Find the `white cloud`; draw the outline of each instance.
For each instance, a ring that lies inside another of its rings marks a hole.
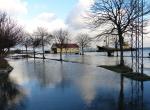
[[[47,30],[51,32],[53,31],[60,28],[67,28],[67,27],[63,20],[60,19],[56,17],[54,13],[42,12],[44,13],[40,13],[39,15],[33,17],[33,19],[28,20],[20,21],[24,26],[26,31],[31,32],[35,31],[37,27],[43,27],[47,29],[49,29]]]
[[[144,47],[150,47],[150,18],[147,23],[146,21],[146,24],[143,24],[147,27],[144,27],[144,33],[148,33],[147,34],[143,34],[145,35],[142,37],[144,37],[143,42],[144,40],[144,45],[143,43]]]
[[[90,8],[93,3],[93,0],[79,0],[78,2],[72,10],[68,16],[67,21],[66,19],[66,23],[71,31],[74,33],[78,33],[82,32],[89,33],[90,30],[87,28],[86,17],[87,14]]]
[[[11,15],[18,15],[27,14],[27,2],[26,2],[23,0],[0,0],[0,10],[4,11],[10,14]]]
[[[78,4],[86,8],[90,8],[88,7],[92,5],[90,4],[93,4],[94,0],[79,0],[79,3]]]
[[[41,26],[46,28],[50,31],[52,31],[56,29],[63,28],[67,28],[67,27],[64,22],[63,20],[57,18],[55,14],[54,13],[46,12],[39,13],[38,15],[34,16],[31,17],[29,12],[28,11],[28,5],[29,5],[26,0],[0,0],[0,10],[3,11],[7,12],[15,21],[16,19],[18,23],[23,26],[25,30],[29,32],[32,32],[37,29],[36,28]],[[30,18],[27,17],[30,16]]]
[[[53,13],[43,12],[45,13],[41,13],[41,14],[37,16],[37,19],[42,20],[49,22],[50,22],[56,19],[56,17],[54,13]]]

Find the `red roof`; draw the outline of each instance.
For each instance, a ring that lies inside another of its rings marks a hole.
[[[61,47],[66,48],[78,48],[80,47],[76,44],[63,44],[63,46]],[[53,47],[60,48],[61,46],[61,44],[53,44],[54,45],[51,47],[55,48]]]

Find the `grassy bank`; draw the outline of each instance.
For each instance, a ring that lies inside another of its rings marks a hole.
[[[101,65],[103,66],[98,66],[112,71],[119,73],[128,73],[133,71],[130,67],[126,66],[115,65],[111,66],[105,65]]]
[[[133,71],[130,67],[126,66],[115,65],[111,66],[105,65],[101,65],[103,66],[97,66],[100,67],[113,71],[117,73],[119,73],[128,78],[131,79],[139,81],[149,81],[150,80],[150,76],[146,75],[147,74],[142,74],[133,72]]]
[[[133,73],[124,73],[123,76],[124,76],[131,79],[141,81],[150,81],[150,76],[149,76],[145,74],[141,74],[132,72]]]

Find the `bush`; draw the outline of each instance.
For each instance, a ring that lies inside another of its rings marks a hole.
[[[4,59],[0,59],[0,69],[4,69],[10,66],[8,62],[6,62],[8,61]]]

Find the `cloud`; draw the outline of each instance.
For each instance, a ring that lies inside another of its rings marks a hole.
[[[56,19],[56,17],[54,13],[42,12],[44,13],[42,13],[36,17],[38,18],[36,19],[43,20],[49,22],[50,22]]]
[[[143,38],[144,43],[144,47],[149,47],[150,45],[150,21],[149,19],[146,25],[147,27],[144,28],[144,32],[148,34],[144,34],[144,40]]]
[[[41,27],[41,26],[46,28],[50,31],[52,31],[56,29],[62,28],[66,28],[67,27],[63,20],[62,20],[58,18],[57,17],[54,13],[46,12],[38,13],[38,14],[33,16],[28,10],[28,8],[29,4],[28,4],[27,0],[0,0],[0,11],[4,11],[8,13],[9,17],[10,16],[22,26],[25,30],[29,32],[33,32],[37,27]]]
[[[90,8],[88,7],[92,5],[90,4],[93,4],[94,0],[79,0],[79,3],[78,4],[86,8]]]
[[[27,2],[26,2],[23,0],[0,0],[0,10],[3,11],[4,11],[11,15],[18,15],[27,14],[28,10],[27,12]]]
[[[44,12],[42,13],[41,13],[35,16],[31,19],[29,20],[20,21],[20,24],[21,22],[23,26],[24,25],[26,31],[31,32],[35,31],[37,27],[43,27],[47,29],[51,32],[57,29],[63,28],[67,28],[67,26],[64,22],[64,21],[56,17],[57,16],[53,13],[48,12]]]
[[[81,29],[81,31],[85,30],[83,31],[89,31],[88,29],[84,29],[87,27],[86,21],[85,23],[86,19],[87,18],[85,18],[87,14],[87,12],[88,12],[90,8],[92,3],[93,3],[93,0],[79,0],[75,7],[74,7],[68,16],[67,21],[66,19],[66,23],[69,27],[70,29],[71,27],[72,31],[78,31],[78,33]]]
[[[29,11],[28,10],[28,5],[29,5],[27,1],[25,0],[0,0],[0,10],[5,11],[19,22],[25,29],[26,30],[30,32],[34,31],[38,26],[46,27],[49,31],[52,31],[56,29],[63,28],[67,28],[69,25],[69,29],[71,27],[72,30],[78,30],[76,31],[83,30],[85,31],[84,27],[85,29],[84,19],[82,17],[85,13],[85,12],[92,2],[94,0],[79,0],[75,7],[72,10],[69,14],[68,19],[67,17],[67,22],[65,22],[61,19],[58,18],[55,14],[50,12],[46,12],[38,13],[38,15],[35,15],[31,17]],[[31,18],[28,18],[28,14],[30,17]]]

